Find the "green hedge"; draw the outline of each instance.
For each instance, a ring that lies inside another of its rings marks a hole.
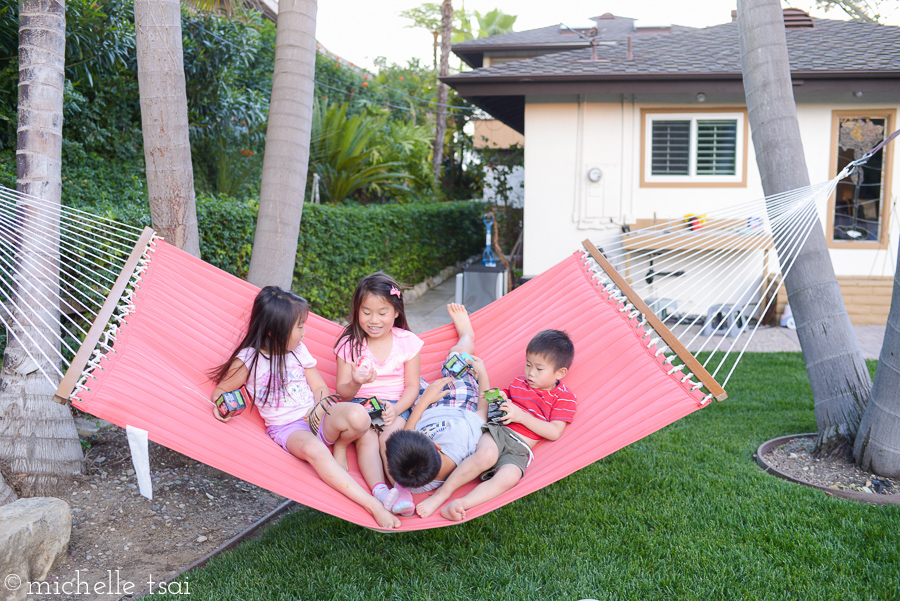
[[[359,280],[372,271],[384,270],[403,284],[413,285],[451,265],[483,250],[483,225],[481,219],[484,209],[481,203],[452,202],[412,205],[349,206],[304,205],[293,285],[294,291],[306,298],[315,313],[338,321],[348,313],[353,292]],[[201,254],[204,260],[241,278],[246,278],[251,255],[257,210],[256,201],[243,202],[227,198],[198,195],[197,209],[201,238]]]
[[[368,273],[382,269],[404,284],[413,285],[451,265],[483,250],[484,228],[481,219],[486,205],[472,202],[435,203],[396,205],[338,206],[305,204],[303,211],[294,279],[294,290],[308,299],[314,313],[333,319],[346,317],[356,283]],[[68,149],[63,166],[63,204],[139,227],[150,226],[150,216],[141,157],[113,164],[98,156]],[[256,200],[242,201],[227,197],[197,193],[197,202],[201,255],[205,261],[239,277],[247,278],[258,206]],[[13,151],[0,151],[0,183],[15,188],[15,164]]]
[[[304,208],[294,279],[296,291],[309,300],[312,311],[332,319],[347,317],[353,290],[360,279],[373,271],[384,270],[403,284],[413,285],[451,265],[483,250],[484,228],[481,219],[485,207],[482,203],[450,202],[429,204],[368,206],[364,207],[308,205]]]

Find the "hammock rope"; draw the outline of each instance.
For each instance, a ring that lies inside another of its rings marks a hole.
[[[838,182],[845,176],[843,172],[832,181],[707,213],[704,221],[685,219],[670,220],[624,234],[611,245],[604,245],[604,253],[611,263],[626,273],[638,296],[649,299],[658,296],[665,299],[654,307],[659,314],[672,314],[678,299],[688,298],[695,307],[731,306],[729,317],[702,329],[694,327],[706,323],[704,313],[675,315],[672,327],[694,352],[709,351],[702,367],[709,368],[714,378],[728,366],[723,386],[727,383],[765,315],[777,298],[777,292],[816,222],[818,206],[832,194]],[[713,273],[721,274],[713,286],[697,287],[696,282],[681,277],[688,273]],[[763,265],[766,277],[760,277],[755,264]],[[752,328],[745,327],[753,319],[757,319]],[[735,335],[749,329],[747,337]],[[734,337],[729,346],[727,337]]]
[[[599,284],[605,286],[628,318],[639,320],[643,343],[665,356],[673,371],[684,369],[673,362],[671,343],[650,333],[654,330],[646,318],[648,311],[668,316],[669,329],[695,352],[709,352],[700,367],[714,379],[727,368],[721,387],[725,387],[763,319],[777,299],[777,293],[817,219],[817,207],[834,192],[837,183],[864,163],[872,152],[846,166],[834,180],[708,212],[700,222],[677,218],[619,235],[611,244],[606,239],[599,242],[611,268],[625,273],[634,295],[655,301],[653,307],[636,307],[595,264]],[[39,351],[44,360],[31,359],[64,377],[57,365],[66,366],[78,351],[70,342],[88,339],[87,323],[96,322],[143,230],[84,211],[59,206],[38,198],[0,187],[0,232],[6,233],[0,246],[0,294],[5,304],[2,313],[13,334],[24,338],[23,349]],[[22,242],[23,223],[27,215],[32,234],[28,247],[49,257],[58,256],[59,264],[75,276],[58,287],[40,278],[22,293],[14,284],[19,270],[17,259]],[[116,327],[129,315],[127,308],[108,312],[109,331],[96,336],[95,347],[83,364],[97,365],[97,358],[114,346]],[[731,306],[731,312],[712,324],[702,312],[674,311],[680,302],[682,307]],[[59,305],[59,324],[39,312],[33,317],[12,307]],[[695,273],[705,275],[718,273],[715,286],[696,286],[696,278],[682,276]],[[141,280],[138,272],[125,287],[130,290]],[[53,332],[61,324],[58,340],[45,332]],[[756,265],[762,265],[766,277],[760,277]],[[693,378],[696,367],[684,375]]]

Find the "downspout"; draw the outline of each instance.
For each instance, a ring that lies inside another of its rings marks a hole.
[[[580,222],[582,210],[580,199],[582,198],[583,186],[583,179],[582,175],[583,165],[583,157],[585,109],[585,95],[579,93],[578,97],[576,125],[576,151],[574,175],[574,191],[572,221],[578,225]]]

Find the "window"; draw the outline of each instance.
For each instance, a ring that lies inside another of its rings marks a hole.
[[[890,198],[889,181],[885,167],[891,163],[889,145],[880,149],[861,167],[839,182],[829,208],[829,245],[833,247],[882,247],[887,237],[886,231],[888,204],[885,199]],[[878,144],[893,130],[894,111],[854,113],[836,110],[833,115],[832,156],[832,172],[835,176],[849,163],[861,157]]]
[[[645,109],[643,122],[644,132],[644,158],[642,166],[642,185],[743,185],[745,156],[744,113],[725,112],[690,113],[686,112],[656,112]]]

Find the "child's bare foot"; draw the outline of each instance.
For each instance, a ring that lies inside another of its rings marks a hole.
[[[468,313],[464,305],[453,303],[447,304],[447,310],[460,338],[467,336],[474,344],[475,334]]]
[[[440,497],[433,495],[432,496],[419,503],[416,507],[416,513],[422,518],[427,518],[435,512],[443,501]]]
[[[466,509],[462,506],[461,501],[457,499],[441,509],[441,515],[446,519],[453,521],[463,521],[466,517]]]
[[[376,501],[377,507],[374,503],[370,510],[378,525],[384,528],[396,528],[400,527],[401,523],[398,517],[393,514],[382,506],[381,503]]]
[[[347,456],[347,445],[335,443],[332,448],[332,453],[334,458],[337,462],[345,471],[349,471],[349,468]]]

